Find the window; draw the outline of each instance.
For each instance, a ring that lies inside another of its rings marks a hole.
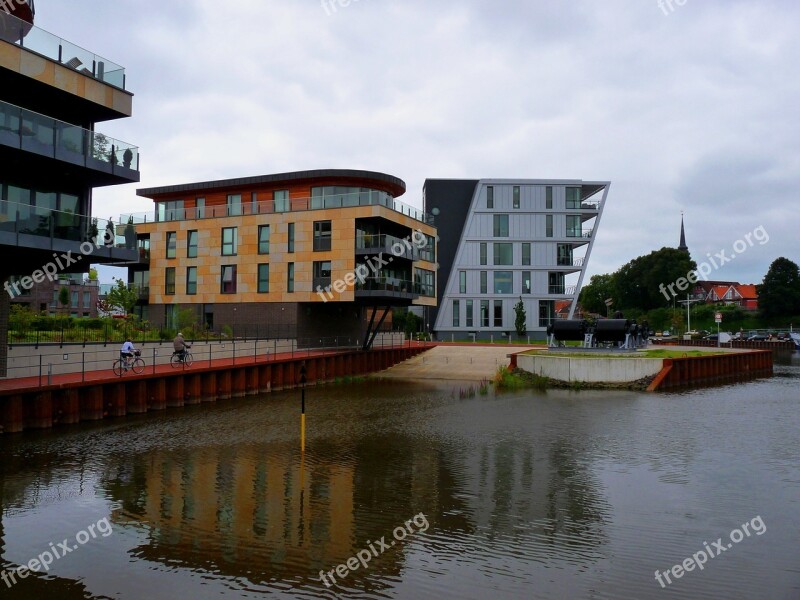
[[[509,219],[507,214],[503,214],[501,215],[493,215],[493,237],[509,237]]]
[[[289,194],[288,190],[278,190],[273,192],[273,196],[274,208],[275,212],[285,212],[289,210]]]
[[[513,276],[511,271],[494,271],[494,293],[501,294],[513,294]]]
[[[237,290],[237,265],[223,265],[221,272],[221,294],[234,294]]]
[[[485,294],[486,294],[488,290],[487,279],[487,271],[481,271],[480,274],[480,293]]]
[[[453,300],[452,321],[454,327],[460,327],[460,300]]]
[[[163,222],[164,221],[172,221],[184,219],[184,200],[176,200],[178,201],[160,202],[157,203],[157,221]]]
[[[270,248],[270,225],[260,225],[258,229],[258,254],[269,254]]]
[[[238,246],[238,232],[236,227],[230,227],[226,228],[222,228],[222,255],[227,256],[237,255]]]
[[[467,275],[466,271],[459,271],[459,293],[464,294],[466,293],[467,281]]]
[[[489,317],[489,300],[480,300],[480,311],[481,327],[489,327],[490,322]]]
[[[539,301],[539,327],[548,327],[552,322],[554,311],[554,301],[547,300],[549,301]]]
[[[269,293],[269,273],[270,271],[269,264],[258,264],[258,287],[257,289],[258,293]]]
[[[259,212],[258,207],[258,196],[256,192],[251,192],[251,203],[250,214],[256,214]]]
[[[480,265],[487,265],[487,243],[480,243]]]
[[[175,295],[175,283],[176,267],[169,267],[165,269],[165,295]]]
[[[546,186],[546,204],[545,208],[548,209],[552,209],[553,207],[553,187],[551,186]]]
[[[494,265],[513,265],[513,244],[509,243],[495,243],[493,250],[493,259]]]
[[[431,236],[425,235],[426,243],[424,247],[418,250],[419,254],[419,259],[431,262],[436,262],[435,241],[435,237]]]
[[[470,328],[474,326],[473,311],[473,300],[465,300],[466,316],[466,326]]]
[[[187,258],[196,258],[198,255],[198,230],[188,230],[187,245]]]
[[[331,250],[331,221],[327,220],[328,221],[314,221],[314,238],[313,247],[314,251],[327,251]]]
[[[70,304],[72,308],[77,308],[78,306],[79,298],[79,294],[77,291],[73,291],[70,295],[71,303],[72,304]]]
[[[293,223],[288,223],[288,252],[293,253],[295,250],[295,223],[291,222]]]
[[[196,198],[196,218],[200,219],[205,218],[205,203],[206,201],[204,197]]]
[[[91,292],[84,292],[83,295],[83,300],[82,307],[85,308],[89,308],[91,305]]]
[[[177,238],[177,232],[167,232],[166,237],[166,258],[176,258]]]
[[[241,194],[231,194],[227,196],[226,202],[227,212],[227,216],[240,216],[242,212]]]
[[[572,245],[568,244],[557,244],[557,264],[560,266],[573,266],[573,249]]]
[[[435,297],[435,272],[429,270],[416,268],[414,273],[416,293],[426,297]]]
[[[576,187],[566,187],[566,209],[576,209],[580,208],[581,204],[580,199],[580,188]]]
[[[522,294],[531,294],[531,271],[522,271]]]
[[[513,196],[512,205],[514,209],[520,209],[520,186],[513,186]]]
[[[531,243],[527,242],[522,244],[522,265],[531,265]]]
[[[487,208],[494,208],[494,187],[492,186],[487,186]]]
[[[580,215],[566,215],[566,237],[582,237],[582,224]]]
[[[549,294],[565,294],[565,277],[564,273],[556,272],[552,272],[548,274],[549,290]]]
[[[287,292],[292,293],[294,292],[295,266],[293,262],[288,263],[287,276]]]
[[[494,300],[494,327],[499,328],[503,327],[503,300]]]
[[[186,272],[186,295],[197,295],[197,267],[187,267]]]
[[[549,214],[547,215],[546,216],[546,237],[551,238],[553,237],[553,215]]]
[[[319,287],[324,288],[328,287],[331,283],[331,261],[315,261],[313,264],[313,288],[316,289]]]

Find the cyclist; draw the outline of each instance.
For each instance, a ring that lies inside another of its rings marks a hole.
[[[124,367],[126,371],[132,366],[132,360],[136,351],[134,346],[129,337],[128,337],[121,347],[120,352],[120,357],[123,363]]]
[[[187,344],[184,339],[183,334],[179,332],[173,341],[174,350],[175,354],[179,356],[181,361],[185,361],[186,350],[190,349],[192,345]]]

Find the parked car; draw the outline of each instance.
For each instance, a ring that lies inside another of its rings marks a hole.
[[[768,335],[764,334],[753,334],[747,338],[747,341],[766,341],[769,339]]]

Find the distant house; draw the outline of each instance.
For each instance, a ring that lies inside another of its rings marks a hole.
[[[741,284],[737,282],[713,281],[699,281],[694,291],[693,297],[702,299],[711,304],[733,305],[738,306],[744,310],[753,311],[758,310],[758,296],[755,284]]]

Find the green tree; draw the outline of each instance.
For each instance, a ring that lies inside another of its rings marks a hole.
[[[59,291],[58,298],[59,303],[66,312],[66,310],[70,301],[70,297],[69,288],[65,286],[62,286]]]
[[[407,312],[405,319],[405,325],[404,330],[406,335],[406,339],[412,339],[414,333],[418,331],[421,320],[417,315],[411,312]]]
[[[688,280],[688,276],[696,271],[696,264],[685,251],[665,247],[644,256],[637,257],[619,269],[614,275],[616,307],[621,310],[633,308],[645,311],[664,306],[672,300],[673,296],[680,299],[695,286]]]
[[[115,309],[122,310],[126,316],[133,313],[138,297],[138,292],[135,285],[128,286],[125,282],[120,279],[115,279],[115,284],[108,293],[106,299],[106,306],[113,310]]]
[[[597,313],[605,316],[607,310],[605,301],[613,296],[615,292],[615,276],[612,274],[599,274],[591,277],[590,282],[582,287],[579,298],[579,302],[584,312]]]
[[[773,319],[777,317],[789,317],[800,313],[800,270],[797,264],[787,258],[779,257],[770,266],[761,284],[757,286],[759,307],[763,317],[767,319]]]
[[[514,306],[515,316],[515,328],[518,336],[523,337],[526,332],[526,313],[523,302],[520,296],[519,302]]]
[[[93,267],[89,269],[88,278],[91,281],[97,281],[98,279],[98,272],[96,268]]]
[[[194,336],[197,323],[197,312],[190,308],[184,308],[178,310],[176,314],[175,323],[178,330],[182,332],[190,332]]]

